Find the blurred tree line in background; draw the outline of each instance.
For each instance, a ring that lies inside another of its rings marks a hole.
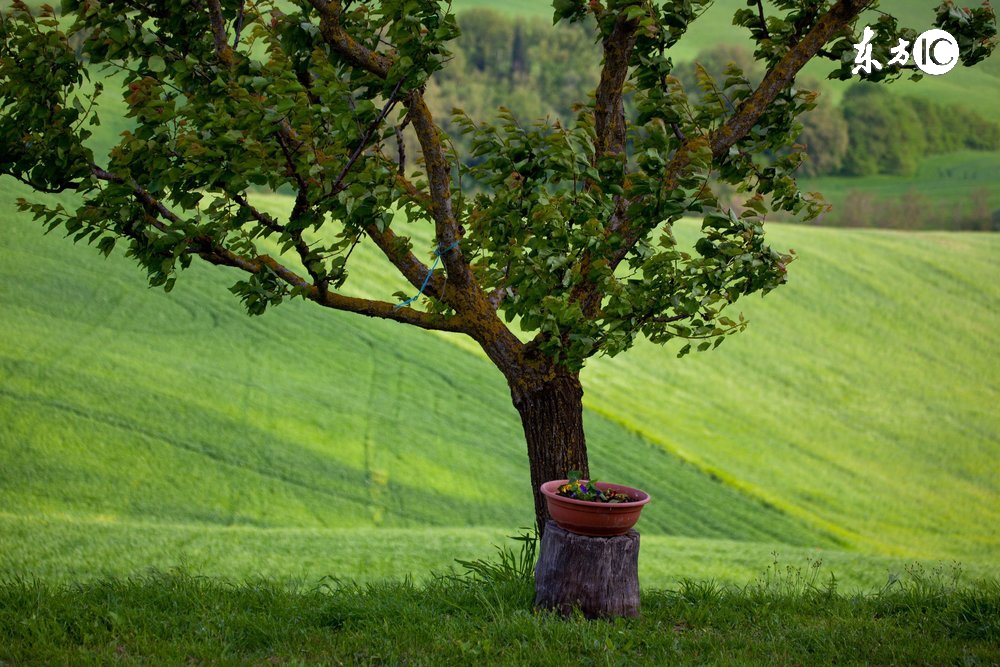
[[[456,143],[455,148],[468,163],[471,148],[459,129],[450,122],[452,108],[461,108],[474,118],[494,119],[500,106],[508,108],[523,124],[529,125],[539,118],[566,121],[575,115],[574,105],[591,95],[599,76],[599,49],[595,48],[592,28],[585,23],[554,27],[541,20],[515,19],[488,9],[471,9],[458,14],[462,34],[454,45],[454,60],[431,80],[427,91],[432,111]],[[809,158],[799,169],[801,178],[829,176],[868,177],[879,175],[913,177],[922,158],[963,150],[1000,151],[1000,125],[960,106],[940,104],[858,81],[846,90],[839,105],[832,104],[829,95],[820,94],[816,108],[805,116],[799,142],[807,146]],[[908,193],[893,203],[859,192],[848,197],[820,222],[833,225],[963,229],[992,229],[998,222],[990,209],[989,192],[975,193],[960,211],[951,203],[939,205],[920,193]],[[700,53],[694,62],[677,63],[674,72],[688,91],[697,91],[706,73],[722,88],[729,64],[734,62],[754,85],[763,74],[747,48],[734,45],[720,45]],[[820,81],[802,81],[804,88],[823,91]],[[732,204],[737,205],[740,198],[733,193]]]

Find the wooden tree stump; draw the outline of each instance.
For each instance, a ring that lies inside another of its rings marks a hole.
[[[571,614],[574,608],[579,608],[587,618],[630,617],[638,616],[640,607],[638,573],[640,535],[633,529],[624,535],[611,537],[592,537],[575,534],[560,528],[554,521],[547,521],[541,541],[540,553],[535,572],[536,599],[535,604],[538,608],[556,610],[564,616]]]

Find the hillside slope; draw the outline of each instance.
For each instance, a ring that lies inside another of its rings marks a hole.
[[[356,530],[485,527],[509,530],[531,522],[527,469],[519,424],[500,374],[462,340],[292,303],[250,320],[225,290],[234,278],[221,269],[197,266],[169,296],[144,288],[142,274],[119,256],[102,261],[92,250],[40,232],[26,220],[8,217],[0,230],[0,518],[22,536],[17,558],[1,565],[32,570],[31,534],[48,535],[55,543],[86,525],[118,526],[124,535],[147,529]],[[655,499],[642,517],[644,535],[724,540],[728,544],[842,547],[862,552],[995,563],[1000,553],[1000,499],[997,349],[991,343],[1000,324],[999,237],[994,235],[902,234],[851,232],[776,226],[776,244],[798,249],[790,284],[764,300],[741,305],[753,321],[751,329],[714,352],[677,361],[671,351],[644,345],[617,359],[598,359],[585,373],[587,425],[594,474],[647,488]],[[380,270],[366,247],[358,258],[358,291],[389,298],[401,284]],[[0,201],[10,211],[13,190],[8,186]]]
[[[790,267],[790,284],[764,299],[739,304],[752,321],[750,329],[715,351],[673,363],[661,351],[646,344],[617,359],[594,364],[585,376],[588,405],[715,475],[865,549],[916,556],[1000,557],[1000,354],[994,342],[1000,323],[1000,235],[828,230],[791,226],[774,228],[775,243],[798,250],[801,259]],[[644,400],[634,400],[639,385]]]
[[[6,221],[0,238],[0,425],[0,505],[7,514],[173,523],[318,528],[527,525],[532,518],[523,437],[502,376],[481,356],[440,336],[293,302],[252,320],[226,290],[234,275],[212,267],[195,266],[170,295],[144,288],[142,274],[119,256],[106,261],[55,236],[43,237],[28,221]],[[712,478],[598,413],[589,412],[586,419],[603,478],[629,480],[648,488],[661,502],[643,518],[646,530],[673,535],[824,545],[833,544],[831,536]],[[359,291],[389,298],[402,285],[384,275],[367,247],[358,258]],[[692,508],[680,514],[673,509],[690,503]]]

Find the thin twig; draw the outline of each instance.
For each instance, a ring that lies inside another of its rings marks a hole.
[[[331,189],[331,194],[338,194],[343,188],[343,184],[349,172],[359,158],[365,148],[367,147],[372,135],[375,131],[382,123],[386,117],[398,102],[397,96],[402,86],[403,79],[400,79],[379,115],[374,122],[370,125],[357,146],[337,177]]]
[[[232,48],[235,52],[239,44],[245,16],[245,1],[241,0],[234,23],[234,29],[235,35]]]
[[[762,0],[756,0],[758,11],[760,26],[763,33],[764,39],[770,40],[771,38],[767,27],[766,20],[762,3]]]

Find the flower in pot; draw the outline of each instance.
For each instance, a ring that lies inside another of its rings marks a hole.
[[[558,525],[568,531],[589,536],[611,536],[626,534],[638,520],[642,508],[650,499],[648,493],[631,487],[582,479],[580,471],[570,471],[567,479],[550,481],[543,484],[541,490],[546,499],[549,514]]]

